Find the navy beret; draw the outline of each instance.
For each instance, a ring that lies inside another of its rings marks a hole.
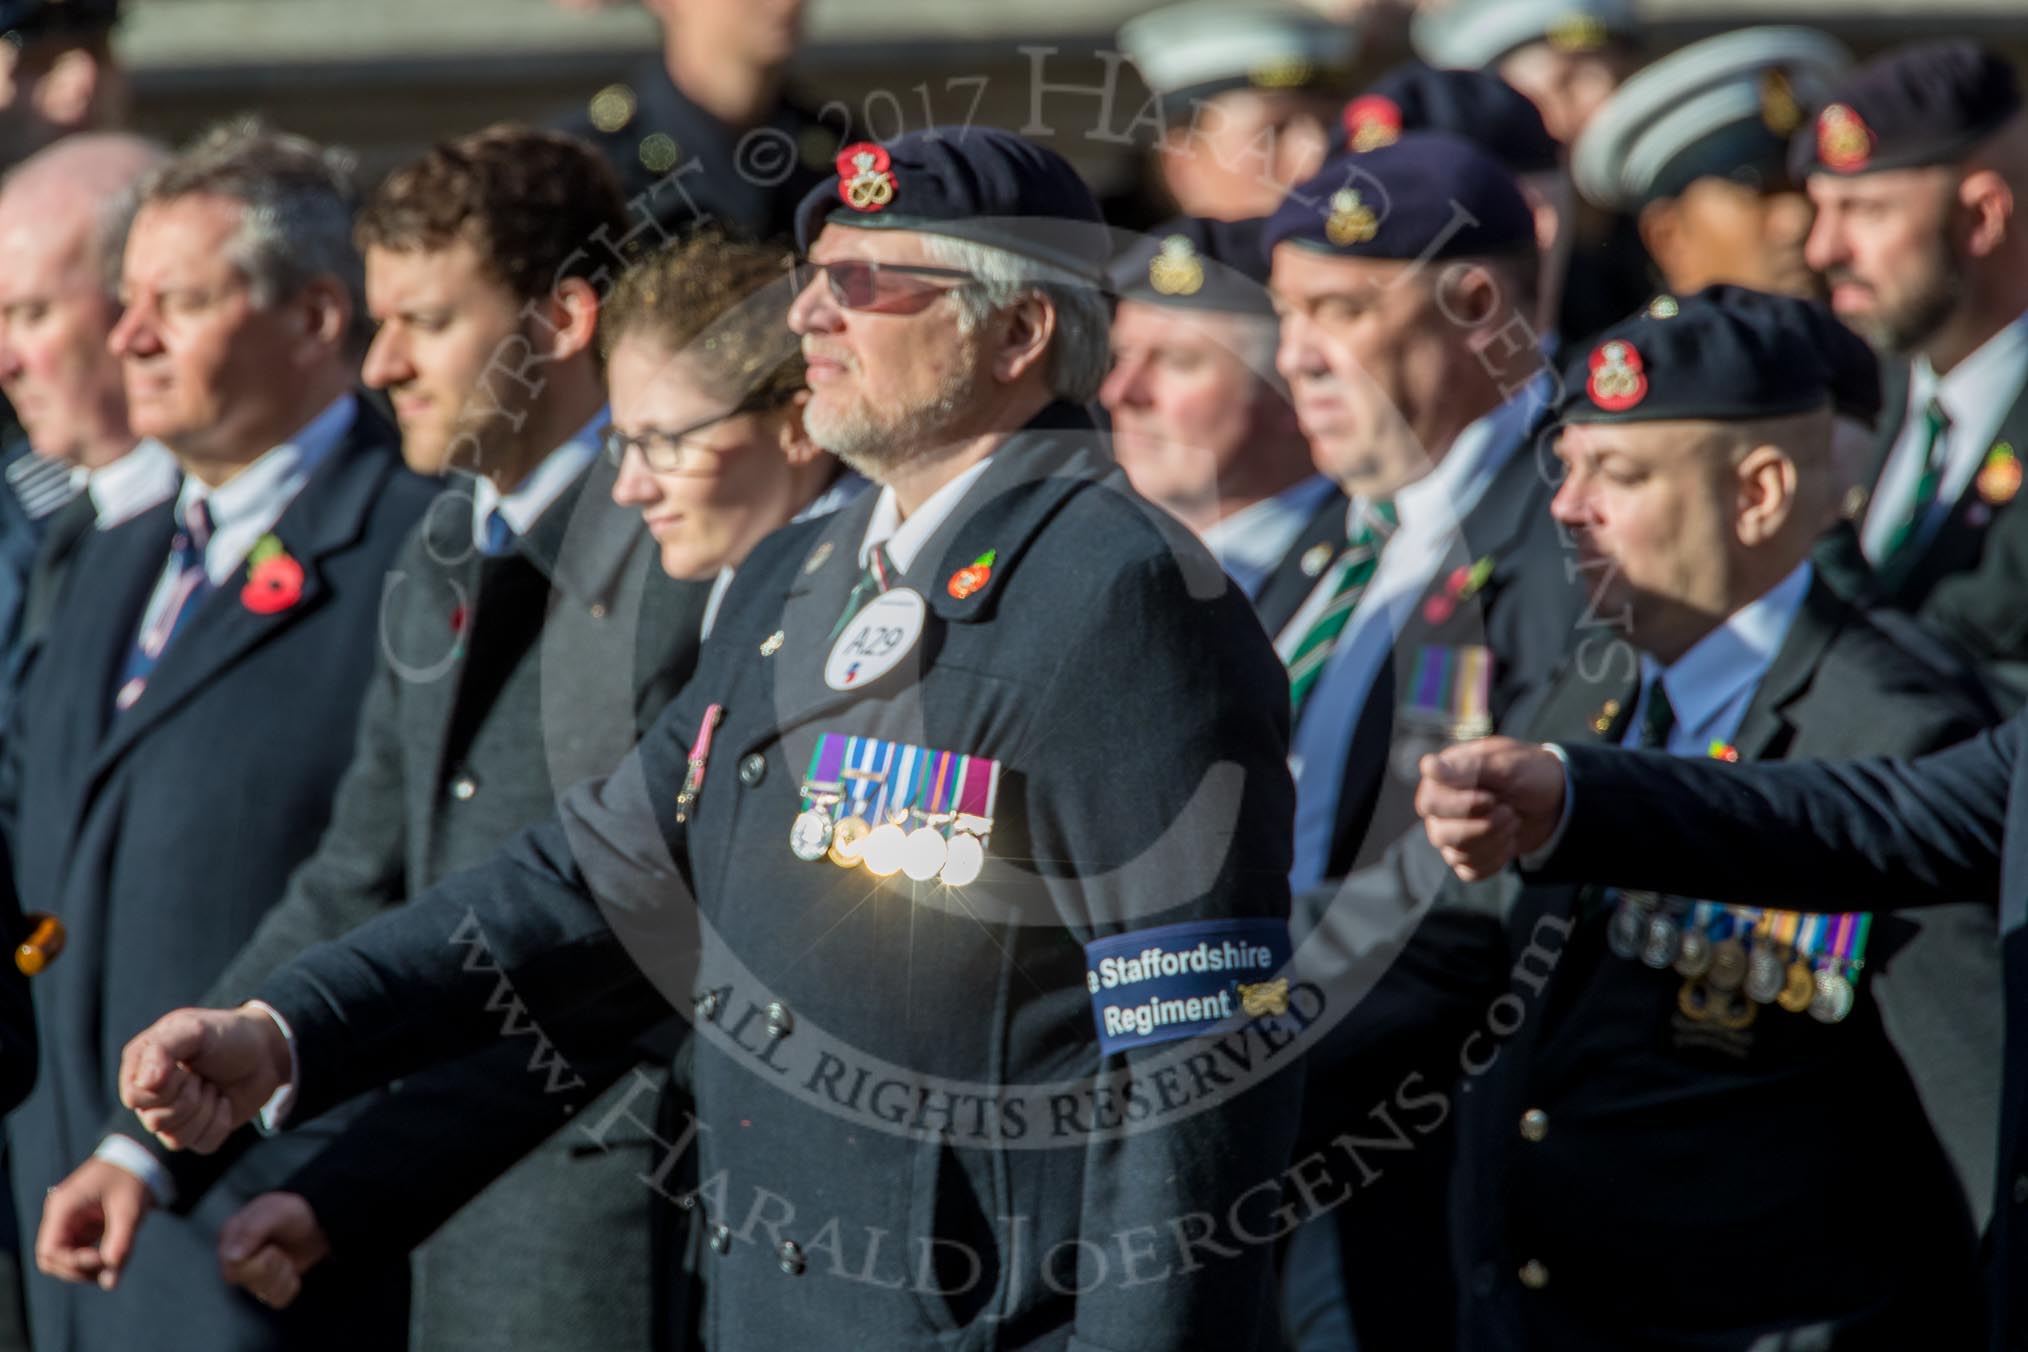
[[[1499,160],[1514,175],[1556,170],[1560,163],[1558,144],[1548,133],[1536,104],[1498,77],[1481,70],[1440,70],[1413,60],[1398,65],[1381,77],[1371,89],[1347,104],[1334,131],[1329,153],[1370,151],[1396,141],[1404,132],[1429,131],[1450,132],[1476,144]]]
[[[119,17],[119,0],[0,0],[0,34],[10,38],[32,39],[64,32],[88,32],[111,28]]]
[[[798,206],[794,220],[797,247],[806,252],[826,221],[863,228],[908,230],[948,236],[1019,253],[1097,283],[1111,251],[1100,210],[1088,186],[1064,157],[1014,133],[987,127],[930,127],[883,143],[857,142],[838,152],[836,175],[812,190]]]
[[[1260,243],[1265,219],[1229,222],[1184,215],[1155,228],[1147,235],[1130,236],[1108,266],[1108,289],[1120,298],[1190,309],[1219,311],[1268,317],[1274,313],[1265,288],[1267,277],[1266,254]]]
[[[1829,94],[1812,127],[1797,137],[1791,151],[1791,167],[1798,181],[1809,174],[1852,176],[1880,170],[1943,164],[1956,161],[2022,110],[2022,95],[2014,68],[2004,57],[1969,40],[1940,40],[1904,45],[1852,70]]]
[[[1556,414],[1561,423],[1628,423],[1677,420],[1738,421],[1794,415],[1825,407],[1833,401],[1830,368],[1815,334],[1794,312],[1782,312],[1772,296],[1741,300],[1739,288],[1727,288],[1732,294],[1658,298],[1640,313],[1608,328],[1568,362]]]
[[[1292,191],[1269,219],[1263,242],[1264,252],[1285,241],[1339,256],[1408,260],[1497,255],[1535,246],[1534,218],[1512,175],[1484,150],[1457,136],[1439,132],[1407,132],[1393,143],[1365,153],[1351,153],[1328,160],[1318,175]]]
[[[1682,306],[1712,304],[1729,308],[1753,321],[1788,326],[1803,334],[1822,359],[1835,412],[1873,425],[1885,405],[1878,356],[1868,343],[1836,317],[1835,312],[1822,301],[1763,292],[1729,284],[1714,284],[1680,300]]]

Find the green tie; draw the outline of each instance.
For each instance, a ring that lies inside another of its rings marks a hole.
[[[1398,523],[1397,509],[1391,500],[1380,500],[1372,503],[1335,562],[1337,571],[1328,602],[1303,635],[1291,655],[1288,665],[1294,713],[1300,714],[1308,694],[1312,691],[1363,593],[1376,572],[1382,550]]]
[[[1924,410],[1924,437],[1922,449],[1922,469],[1906,516],[1889,534],[1880,562],[1882,570],[1901,571],[1911,560],[1902,556],[1937,498],[1944,465],[1944,434],[1948,431],[1950,419],[1938,401],[1932,398]]]
[[[1657,675],[1650,683],[1634,746],[1640,749],[1667,750],[1669,737],[1675,725],[1676,715],[1666,693],[1661,676]]]
[[[898,573],[883,543],[875,546],[870,555],[867,567],[848,595],[841,614],[829,636],[827,643],[835,641],[855,616],[876,596],[889,589],[892,580]]]

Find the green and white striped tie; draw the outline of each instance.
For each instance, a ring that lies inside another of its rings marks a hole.
[[[1293,711],[1299,717],[1306,699],[1316,684],[1361,597],[1376,572],[1384,546],[1398,524],[1397,509],[1391,499],[1372,502],[1334,564],[1335,573],[1329,600],[1299,640],[1288,661]]]

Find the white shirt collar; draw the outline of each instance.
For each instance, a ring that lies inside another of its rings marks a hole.
[[[269,533],[319,465],[345,436],[357,414],[356,398],[347,391],[290,438],[259,457],[228,482],[216,489],[186,475],[174,509],[179,523],[187,519],[191,504],[202,500],[209,505],[214,532],[205,550],[205,569],[214,584],[220,584],[237,571],[258,539]]]
[[[1236,570],[1264,574],[1278,565],[1308,521],[1333,490],[1330,480],[1314,474],[1271,496],[1215,521],[1202,532],[1202,542],[1230,573]]]
[[[496,508],[517,536],[524,535],[598,456],[610,417],[608,409],[602,406],[576,434],[548,455],[511,490],[503,495],[488,478],[477,476],[472,490],[474,539],[485,540],[487,519]]]
[[[124,456],[87,473],[83,483],[93,502],[97,529],[110,530],[176,495],[180,471],[174,455],[158,441],[143,438]]]
[[[1940,378],[1925,355],[1918,355],[1911,364],[1909,409],[1918,412],[1935,396],[1955,427],[1990,410],[2002,416],[2028,380],[2028,314],[2000,330]]]
[[[1650,656],[1642,654],[1643,681],[1650,681],[1658,671],[1676,718],[1677,730],[1695,746],[1731,740],[1748,703],[1742,696],[1760,685],[1786,638],[1813,578],[1813,567],[1806,559],[1780,582],[1729,617],[1664,669]],[[1720,714],[1733,712],[1732,726],[1724,726]]]
[[[875,547],[883,544],[897,571],[906,572],[930,538],[992,462],[990,455],[962,472],[934,493],[905,520],[901,518],[897,499],[891,486],[881,489],[859,551],[859,567],[863,569],[868,566]]]

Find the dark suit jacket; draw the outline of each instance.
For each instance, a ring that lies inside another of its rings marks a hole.
[[[397,557],[388,578],[378,663],[369,684],[354,757],[339,787],[330,828],[205,1001],[237,1004],[269,973],[315,943],[338,936],[456,871],[488,859],[517,830],[548,816],[561,789],[617,762],[690,675],[709,583],[670,582],[635,511],[611,502],[612,469],[601,459],[566,490],[505,559],[488,560],[474,549],[468,478],[443,495]],[[497,1158],[473,1143],[479,1134],[505,1134],[518,1112],[548,1145],[479,1198],[416,1254],[412,1331],[418,1346],[493,1348],[507,1342],[611,1352],[647,1346],[651,1296],[659,1285],[649,1266],[649,1192],[636,1177],[652,1165],[645,1131],[610,1133],[604,1151],[559,1128],[639,1058],[621,1044],[598,1063],[557,1072],[586,1086],[536,1102],[492,1093],[500,1082],[528,1072],[529,1047],[508,1044],[404,1083],[402,1092],[369,1109],[311,1166],[323,1186],[294,1174],[340,1253],[398,1253],[431,1232],[522,1150]],[[179,1210],[195,1205],[213,1179],[254,1137],[243,1130],[231,1149],[206,1157],[152,1147],[177,1180]],[[448,1165],[430,1147],[455,1136],[467,1144]],[[486,1158],[493,1172],[466,1172]]]
[[[1331,553],[1314,557],[1333,558],[1346,545],[1347,498],[1341,493],[1330,493],[1315,510],[1276,568],[1268,575],[1253,603],[1269,638],[1276,638],[1312,592],[1324,569],[1304,566],[1315,546],[1327,546]]]
[[[1541,876],[1601,878],[1632,887],[1658,887],[1745,904],[1808,905],[1811,898],[1839,894],[1852,906],[1903,907],[1973,901],[1999,910],[2008,1046],[2017,1048],[2028,1035],[2028,831],[2024,715],[2017,715],[1997,728],[1921,759],[1735,767],[1640,754],[1570,748],[1568,828]],[[2004,1065],[1995,1204],[1986,1240],[1998,1346],[2028,1346],[2028,1149],[2028,1080],[2011,1056]]]
[[[2020,505],[2020,495],[1994,503],[1984,498],[1976,474],[1910,568],[1884,570],[1876,596],[1880,604],[1912,612],[1979,663],[2028,661],[2028,609],[2018,602],[2028,590],[2028,513]],[[1882,417],[1875,483],[1907,415],[1908,369],[1904,363],[1882,366],[1888,401]],[[1994,443],[2008,442],[2021,456],[2028,456],[2028,387],[2018,393],[2002,421]]]
[[[663,992],[695,1010],[700,1209],[714,1237],[705,1341],[719,1351],[854,1343],[885,1348],[1254,1348],[1269,1345],[1267,1252],[1260,1242],[1188,1260],[1168,1219],[1182,1206],[1216,1227],[1249,1187],[1265,1203],[1287,1158],[1296,1083],[1251,1025],[1232,1047],[1256,1068],[1241,1079],[1186,1042],[1104,1057],[1097,1048],[1083,943],[1185,919],[1285,918],[1290,809],[1284,702],[1257,698],[1283,678],[1248,604],[1183,530],[1133,494],[1073,411],[1057,408],[1004,447],[902,580],[927,598],[928,619],[902,671],[847,694],[821,676],[874,501],[775,534],[743,565],[691,685],[616,773],[567,796],[556,822],[523,837],[507,856],[305,958],[262,988],[297,1027],[303,1111],[496,1031],[446,935],[478,931],[527,1009],[558,1041],[626,1028],[644,965]],[[818,733],[868,734],[999,759],[1005,767],[985,875],[953,894],[794,858],[786,841]],[[1044,1283],[1043,1254],[1125,1230],[1156,1280],[1072,1291],[1062,1272]],[[1130,1100],[1092,1082],[1123,1063],[1148,1077]],[[1192,1052],[1241,1093],[1182,1078],[1175,1057]],[[991,549],[987,585],[960,598],[946,583]],[[925,1267],[926,1281],[894,1283],[897,1240]],[[677,801],[696,744],[703,781],[678,822]],[[949,1083],[985,1085],[974,1097],[945,1098]]]
[[[1599,888],[1533,885],[1510,903],[1502,942],[1478,992],[1479,1013],[1518,1001],[1527,1017],[1498,1019],[1503,1037],[1458,1035],[1468,1092],[1459,1094],[1460,1168],[1453,1190],[1458,1258],[1470,1297],[1459,1306],[1465,1348],[1746,1347],[1759,1339],[1816,1327],[1837,1346],[1978,1346],[1974,1203],[1989,1192],[2000,1055],[1998,947],[1988,921],[1971,909],[1877,915],[1858,1009],[1836,1028],[1768,1006],[1747,1029],[1730,1032],[1686,1019],[1675,1006],[1682,977],[1613,956],[1604,945],[1610,902]],[[1821,581],[1812,586],[1732,741],[1744,761],[1859,751],[1915,753],[1949,744],[1992,722],[1991,709],[1905,653]],[[1619,743],[1640,694],[1632,661],[1594,672],[1566,669],[1527,728],[1527,736],[1571,747]],[[1854,899],[1832,887],[1795,900],[1811,910],[1844,910]],[[1529,1109],[1547,1113],[1547,1136],[1527,1140],[1516,1127]],[[1547,1265],[1549,1284],[1530,1291],[1515,1276],[1531,1260]],[[1778,1281],[1736,1281],[1740,1271],[1779,1274]],[[1670,893],[1703,895],[1672,877]]]
[[[62,610],[27,680],[7,753],[19,766],[20,806],[11,830],[18,893],[28,908],[54,912],[68,929],[68,948],[32,985],[42,1062],[41,1083],[10,1122],[13,1176],[21,1214],[39,1216],[43,1193],[93,1150],[117,1103],[115,1079],[123,1044],[162,1013],[202,995],[317,843],[351,750],[358,710],[378,653],[383,574],[437,487],[402,469],[391,428],[364,411],[273,528],[305,573],[300,601],[277,614],[259,615],[242,605],[239,583],[229,581],[202,601],[154,672],[141,701],[115,716],[113,687],[170,550],[173,503],[83,542],[76,566],[101,583],[96,604]],[[224,1217],[319,1145],[316,1134],[252,1150],[191,1218],[155,1217],[112,1296],[29,1274],[30,1314],[44,1349],[155,1346],[171,1310],[195,1347],[384,1346],[405,1324],[406,1264],[394,1259],[343,1271],[303,1309],[279,1316],[217,1281],[215,1232]]]

